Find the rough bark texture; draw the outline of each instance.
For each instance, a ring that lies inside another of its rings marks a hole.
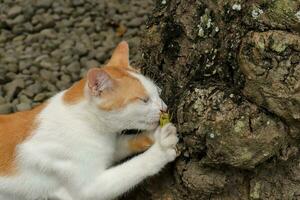
[[[154,79],[164,90],[164,98],[168,103],[181,139],[179,146],[181,154],[175,163],[171,165],[160,175],[148,181],[125,198],[132,200],[159,200],[244,199],[274,199],[293,200],[300,199],[300,161],[299,157],[300,115],[300,0],[294,0],[167,0],[159,0],[149,21],[147,32],[142,46],[144,59],[143,64],[145,73]]]

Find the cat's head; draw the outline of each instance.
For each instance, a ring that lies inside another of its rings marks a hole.
[[[102,68],[92,68],[87,74],[86,83],[87,81],[88,94],[91,98],[91,100],[101,112],[106,112],[107,116],[113,120],[124,129],[137,129],[148,130],[156,128],[158,125],[161,112],[166,111],[167,107],[160,97],[160,89],[149,79],[130,66],[129,59],[129,48],[127,42],[121,42],[116,48],[109,62]]]

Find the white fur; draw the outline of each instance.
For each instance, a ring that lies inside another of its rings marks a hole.
[[[166,106],[159,96],[157,87],[148,79],[138,74],[133,74],[142,82],[150,97],[149,103],[139,102],[133,103],[118,111],[105,112],[98,109],[96,98],[89,95],[88,87],[86,87],[86,96],[85,100],[75,105],[65,105],[62,99],[64,92],[58,94],[49,100],[47,107],[38,116],[39,126],[29,139],[18,146],[17,153],[18,174],[8,177],[0,177],[0,200],[31,200],[50,196],[54,194],[65,200],[109,200],[117,197],[125,193],[145,179],[157,173],[169,162],[174,160],[176,156],[174,148],[178,140],[175,127],[170,123],[161,129],[157,127],[160,114],[160,110],[165,110]],[[125,129],[143,129],[154,133],[155,143],[149,150],[117,166],[112,165],[130,154],[123,143],[127,138],[118,134]]]

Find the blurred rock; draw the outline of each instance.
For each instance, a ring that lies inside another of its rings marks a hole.
[[[76,61],[77,62],[73,62],[69,65],[67,67],[68,72],[72,72],[70,73],[75,72],[79,72],[80,70],[80,63]]]
[[[24,0],[13,2],[5,1],[1,3],[0,10],[0,83],[4,88],[0,93],[3,94],[8,104],[13,102],[11,111],[17,111],[16,104],[22,111],[25,106],[14,100],[22,93],[37,103],[41,103],[46,98],[43,94],[55,94],[60,90],[68,88],[71,84],[84,76],[88,68],[94,67],[98,67],[105,62],[111,54],[111,50],[122,40],[134,40],[131,43],[131,58],[136,60],[140,55],[137,50],[140,41],[139,38],[146,26],[140,26],[146,22],[145,14],[150,12],[153,5],[152,0],[142,1],[135,0],[127,2],[105,0],[101,1],[93,0],[73,0],[69,2],[49,0]],[[10,83],[17,79],[22,79],[27,83],[23,85],[14,86],[15,83]],[[117,24],[132,24],[125,30],[119,30]],[[34,81],[30,84],[28,80]],[[43,81],[47,81],[44,86]],[[139,14],[142,11],[143,15]]]
[[[20,79],[15,79],[15,80],[9,83],[4,86],[4,91],[6,92],[6,96],[5,97],[7,101],[11,101],[17,91],[17,89],[24,89],[25,85],[24,80]]]
[[[99,67],[100,67],[100,63],[98,61],[94,60],[87,60],[87,61],[83,63],[84,67],[88,68]]]
[[[8,114],[12,112],[12,105],[8,103],[6,104],[4,104],[0,105],[0,114]]]
[[[17,111],[21,112],[22,111],[30,110],[32,108],[30,104],[28,103],[21,103],[16,106],[17,110]]]
[[[8,17],[14,17],[21,13],[22,9],[22,7],[21,7],[17,5],[18,6],[15,6],[9,9],[7,13]]]
[[[5,98],[0,96],[0,105],[2,105],[6,103],[6,102]]]
[[[52,5],[53,1],[54,0],[36,0],[36,6],[40,8],[48,8]]]

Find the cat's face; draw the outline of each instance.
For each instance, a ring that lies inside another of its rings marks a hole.
[[[125,42],[121,42],[114,52],[112,58],[105,67],[91,69],[88,73],[87,78],[89,93],[92,97],[92,101],[101,112],[106,112],[108,118],[115,121],[121,129],[130,129],[153,130],[158,126],[161,112],[166,111],[167,107],[160,97],[160,89],[150,80],[129,66],[128,53],[128,44]]]

